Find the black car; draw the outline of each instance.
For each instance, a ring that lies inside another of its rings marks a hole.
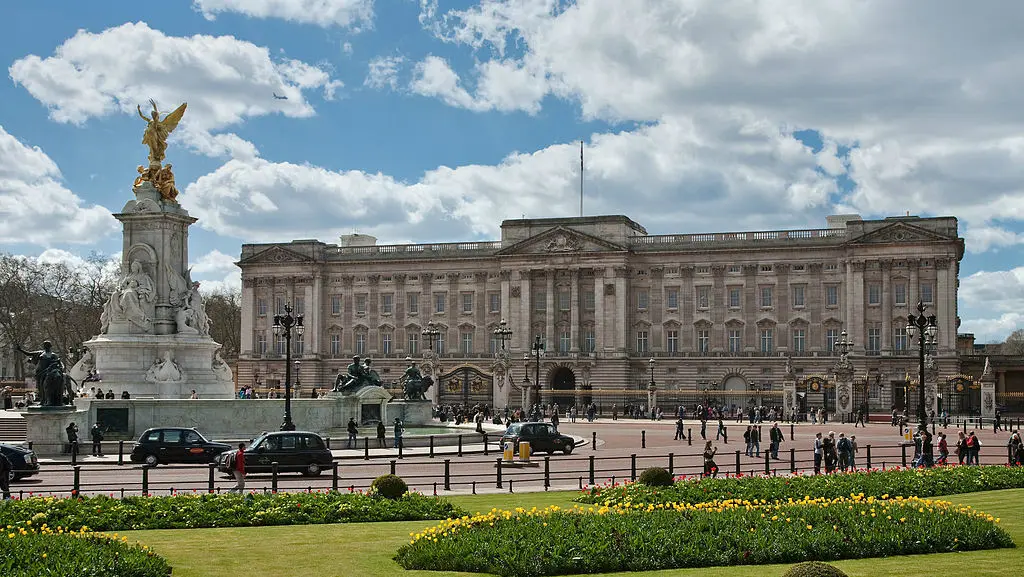
[[[33,450],[14,445],[4,444],[0,444],[0,451],[9,459],[13,466],[13,470],[9,474],[9,480],[13,481],[22,479],[39,473],[39,464],[37,456]]]
[[[272,471],[272,463],[278,463],[278,472],[299,472],[308,476],[318,476],[323,470],[332,467],[333,455],[322,438],[315,433],[299,431],[277,431],[262,434],[252,441],[245,450],[245,465],[246,473],[268,473]],[[216,460],[219,470],[225,473],[231,473],[227,456],[237,453],[237,449],[221,455]]]
[[[194,428],[171,427],[149,428],[139,438],[130,456],[131,462],[140,462],[150,466],[172,463],[212,463],[218,454],[231,450],[231,445],[209,441]]]
[[[501,439],[502,446],[506,442],[513,442],[514,450],[518,453],[520,440],[529,442],[532,452],[538,453],[545,452],[549,454],[559,451],[567,455],[573,451],[575,444],[574,439],[568,436],[560,434],[552,424],[540,422],[527,422],[523,423],[514,423],[508,427]]]

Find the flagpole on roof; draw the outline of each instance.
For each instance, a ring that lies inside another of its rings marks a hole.
[[[584,142],[582,139],[580,142],[580,164],[581,168],[580,175],[580,217],[583,217],[584,213],[583,202],[584,204]]]

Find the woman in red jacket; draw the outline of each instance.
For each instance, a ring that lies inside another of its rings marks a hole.
[[[234,454],[232,471],[237,484],[229,491],[233,493],[243,493],[245,486],[245,478],[246,474],[245,463],[244,443],[239,443],[237,452]]]

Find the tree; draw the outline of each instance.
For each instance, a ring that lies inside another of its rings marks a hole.
[[[211,337],[223,346],[222,356],[227,359],[237,358],[240,346],[241,318],[241,294],[239,289],[225,289],[208,294],[204,296],[205,311],[211,322]]]
[[[1024,329],[1017,329],[1007,337],[1006,341],[1002,344],[1002,353],[1006,355],[1011,355],[1024,356]]]

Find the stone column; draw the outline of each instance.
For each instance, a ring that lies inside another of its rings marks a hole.
[[[555,296],[555,288],[554,284],[555,274],[555,270],[551,269],[545,270],[546,280],[546,297],[545,328],[544,337],[546,350],[551,351],[557,350],[557,344],[555,340],[555,319],[557,314]]]
[[[594,319],[595,345],[595,353],[599,354],[606,349],[607,340],[606,336],[605,317],[605,269],[594,269],[594,294],[595,304]]]
[[[509,351],[515,351],[520,349],[516,345],[517,342],[515,338],[524,328],[521,322],[516,319],[511,306],[511,272],[506,270],[499,271],[500,286],[499,291],[501,303],[500,304],[500,313],[501,319],[505,319],[510,329],[513,330],[513,337],[506,345]],[[506,399],[509,397],[506,392]]]
[[[937,354],[942,355],[944,351],[956,349],[956,294],[955,281],[951,281],[951,260],[944,258],[936,258],[934,262],[936,271],[936,284],[933,294],[933,300],[935,304],[934,313],[937,317],[938,333],[938,347]]]
[[[853,264],[853,284],[852,291],[853,295],[852,310],[852,317],[848,317],[847,322],[850,327],[849,333],[854,342],[853,352],[856,354],[863,353],[865,349],[866,333],[864,318],[865,305],[864,286],[864,279],[865,261],[855,261]]]
[[[241,316],[240,343],[240,355],[244,356],[253,354],[255,350],[254,342],[255,338],[255,318],[257,314],[256,308],[255,289],[255,279],[245,277],[242,281],[242,290],[240,310]]]
[[[694,334],[694,321],[696,296],[693,279],[695,267],[691,265],[680,265],[680,287],[679,304],[681,325],[680,334],[680,351],[695,351]]]
[[[529,351],[533,340],[533,333],[531,320],[532,310],[532,297],[533,295],[529,270],[520,271],[520,318],[519,339],[521,351]]]
[[[615,320],[615,347],[618,352],[624,353],[626,349],[627,328],[626,324],[628,319],[627,302],[627,284],[628,268],[624,267],[619,267],[615,269],[615,285],[614,312],[613,317]]]
[[[909,311],[914,309],[920,298],[919,259],[908,259],[906,262],[910,277],[907,292],[907,303]]]
[[[368,296],[366,322],[368,326],[367,347],[368,356],[374,357],[378,355],[381,340],[379,327],[380,317],[379,313],[380,301],[380,295],[379,286],[380,276],[375,274],[367,276]]]
[[[891,353],[892,349],[893,324],[892,320],[893,304],[893,299],[891,293],[891,260],[885,259],[879,261],[880,269],[882,278],[881,301],[881,308],[882,339],[881,346],[882,350]]]
[[[571,277],[570,300],[570,352],[577,353],[580,351],[579,340],[579,334],[581,314],[579,292],[579,279],[580,273],[579,269],[572,269],[570,272]]]

